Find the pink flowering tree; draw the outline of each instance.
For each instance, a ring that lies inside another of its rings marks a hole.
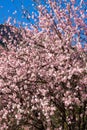
[[[69,3],[65,3],[64,9],[62,9],[60,5],[59,7],[56,2],[51,0],[48,0],[48,6],[50,6],[50,9],[46,9],[43,5],[38,7],[39,11],[39,23],[38,27],[34,26],[31,30],[27,29],[19,31],[23,37],[23,41],[17,41],[20,43],[16,46],[10,44],[12,43],[7,43],[8,50],[4,49],[5,48],[0,47],[0,130],[23,130],[26,125],[29,130],[87,130],[87,52],[86,47],[83,50],[82,45],[83,38],[86,46],[86,38],[87,33],[85,19],[85,12],[81,11],[81,6],[75,8],[75,1],[73,0]],[[76,46],[72,46],[73,43],[77,45]],[[83,0],[81,4],[85,4]]]

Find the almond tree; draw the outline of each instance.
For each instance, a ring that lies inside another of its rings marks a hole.
[[[27,29],[25,31],[21,29],[21,33],[24,39],[16,46],[7,43],[8,51],[1,47],[0,50],[0,130],[19,130],[26,126],[30,128],[28,129],[43,130],[87,130],[87,52],[86,47],[82,49],[82,44],[84,40],[86,46],[86,37],[87,33],[85,19],[85,15],[87,15],[83,11],[81,7],[75,7],[74,0],[73,0],[68,3],[64,3],[65,7],[58,6],[56,2],[51,0],[48,0],[48,6],[50,6],[50,9],[46,9],[43,5],[38,7],[39,11],[39,27],[33,26],[31,30]],[[76,45],[74,46],[71,45],[76,43]]]

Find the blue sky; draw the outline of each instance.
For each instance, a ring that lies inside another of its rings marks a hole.
[[[0,0],[0,24],[3,23],[5,23],[7,21],[8,17],[11,17],[12,18],[12,22],[13,24],[13,19],[17,19],[16,20],[19,25],[19,22],[22,23],[22,27],[24,22],[25,23],[28,24],[32,22],[33,24],[34,22],[31,18],[30,20],[32,21],[26,20],[28,19],[21,17],[23,16],[22,13],[22,9],[21,5],[23,4],[25,9],[27,9],[30,13],[31,15],[33,11],[35,14],[36,12],[36,16],[37,14],[36,9],[35,11],[33,4],[35,3],[31,1],[34,1],[32,0]],[[76,6],[79,5],[82,0],[76,0]],[[81,7],[84,8],[86,8],[87,11],[87,7],[85,6]],[[68,3],[70,0],[67,0]],[[64,9],[63,5],[62,3],[62,6]],[[44,0],[41,1],[43,2]],[[35,0],[37,1],[39,0]],[[85,1],[86,3],[86,0]],[[17,24],[16,25],[17,27]]]
[[[26,26],[26,24],[28,24],[28,28],[30,23],[34,23],[34,22],[31,18],[30,20],[32,21],[27,20],[27,19],[22,17],[22,8],[23,8],[27,9],[30,13],[31,16],[32,12],[36,13],[37,16],[37,14],[36,9],[35,11],[33,4],[35,3],[31,1],[34,1],[32,0],[0,0],[0,24],[6,23],[7,19],[9,18],[7,17],[12,17],[12,25],[13,23],[13,19],[17,19],[16,20],[18,24],[15,24],[15,26],[19,25],[19,22],[22,23],[22,26]],[[80,4],[81,0],[76,0],[76,6],[78,6]],[[87,13],[87,9],[86,5],[83,5],[82,8],[84,8],[84,9]],[[67,2],[69,1],[71,0],[67,0]],[[22,5],[25,7],[20,6]],[[63,4],[62,7],[64,8]],[[87,18],[86,21],[87,23]],[[42,1],[43,3],[43,0]],[[86,3],[86,0],[85,1]]]
[[[28,10],[31,14],[34,10],[33,6],[31,5],[33,4],[32,1],[33,0],[13,0],[13,3],[12,0],[0,0],[0,24],[3,23],[5,23],[7,21],[8,17],[12,17],[12,18],[17,20],[17,22],[21,21],[21,22],[25,21],[24,22],[28,23],[28,19],[27,21],[26,18],[22,18],[22,13],[21,10],[22,12],[21,8],[22,10],[21,5],[22,4],[21,1],[22,1],[25,8],[28,9]]]
[[[35,3],[31,1],[33,0],[0,0],[0,24],[3,23],[5,23],[7,21],[8,17],[11,17],[17,20],[18,23],[19,21],[28,23],[29,22],[26,18],[22,18],[22,8],[21,6],[23,3],[24,7],[25,8],[30,12],[30,15],[33,11],[36,12],[34,9],[34,6],[31,4]],[[78,4],[82,1],[80,0],[76,0],[76,5],[80,5]],[[71,0],[66,0],[69,1]]]

